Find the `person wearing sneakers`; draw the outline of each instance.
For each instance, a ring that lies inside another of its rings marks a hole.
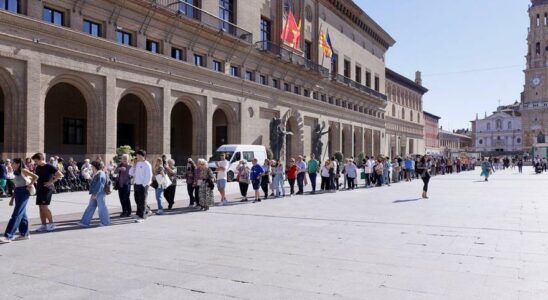
[[[252,166],[250,176],[255,197],[253,202],[261,202],[260,195],[260,185],[262,176],[265,172],[263,168],[258,164],[258,161],[255,157],[252,161]]]
[[[136,222],[141,224],[146,219],[148,214],[147,209],[147,203],[148,189],[151,183],[152,179],[152,167],[150,163],[146,159],[146,153],[143,149],[135,152],[136,156],[136,162],[133,168],[130,169],[130,174],[133,178],[134,182],[134,196],[137,207],[136,213],[137,217]]]
[[[107,174],[103,171],[104,167],[103,163],[99,161],[93,161],[91,164],[93,173],[93,177],[90,186],[89,193],[91,197],[87,207],[79,223],[80,227],[89,227],[94,214],[97,209],[98,211],[101,226],[106,226],[111,225],[108,209],[105,203],[105,199],[106,195],[105,190],[105,186],[107,183]]]
[[[228,161],[226,159],[225,154],[221,154],[220,156],[220,160],[216,163],[217,180],[216,181],[218,190],[221,196],[221,200],[220,205],[225,205],[227,202],[225,191],[226,187],[227,179],[228,164],[229,165]]]
[[[54,190],[54,185],[59,179],[63,177],[62,173],[55,167],[46,163],[44,153],[36,153],[30,158],[35,162],[36,166],[35,174],[38,176],[36,192],[36,204],[39,206],[41,225],[37,230],[38,232],[51,231],[55,229],[55,225],[53,222],[52,214],[49,208]],[[49,223],[45,222],[49,221]]]
[[[13,160],[14,177],[13,182],[15,187],[13,197],[15,204],[14,210],[5,230],[4,236],[0,238],[0,244],[11,242],[13,240],[25,240],[29,239],[29,224],[26,212],[26,210],[30,194],[29,190],[32,188],[34,183],[38,180],[38,176],[27,170],[20,157]],[[20,236],[16,238],[13,237],[18,229]]]

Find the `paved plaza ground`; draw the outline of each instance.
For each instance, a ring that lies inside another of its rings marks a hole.
[[[212,208],[209,212],[194,212],[182,207],[189,204],[183,187],[179,187],[177,208],[168,215],[151,217],[143,224],[131,223],[130,219],[113,219],[115,226],[80,229],[75,226],[87,203],[87,196],[82,193],[56,195],[51,207],[60,225],[56,232],[32,235],[30,240],[0,246],[0,299],[546,299],[548,292],[548,198],[546,194],[547,174],[535,175],[529,167],[522,174],[509,170],[495,173],[489,182],[482,182],[478,169],[472,172],[434,177],[431,182],[430,200],[419,199],[422,182],[400,183],[388,187],[270,200],[255,204],[240,204],[236,199],[237,184],[229,184],[232,205]],[[0,217],[6,222],[11,210],[6,199],[0,203]],[[107,199],[113,215],[119,207],[117,195]],[[37,208],[30,204],[29,213],[33,219],[37,216]],[[33,229],[37,227],[38,220],[32,219]]]

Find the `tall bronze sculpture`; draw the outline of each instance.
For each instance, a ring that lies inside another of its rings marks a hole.
[[[312,137],[312,146],[313,152],[315,156],[317,159],[321,159],[322,150],[323,148],[323,143],[321,140],[322,136],[328,133],[329,133],[329,129],[325,129],[326,125],[325,126],[325,121],[323,121],[321,127],[320,124],[316,124]]]
[[[284,140],[287,135],[293,135],[293,133],[289,131],[284,130],[282,127],[282,119],[274,117],[276,118],[272,118],[270,125],[270,144],[273,155],[273,158],[277,160],[280,159],[281,154],[281,150],[284,144]]]

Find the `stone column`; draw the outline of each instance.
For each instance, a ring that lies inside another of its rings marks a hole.
[[[162,150],[162,153],[166,154],[168,158],[171,158],[171,106],[172,108],[171,99],[171,89],[170,85],[166,83],[163,87],[162,96],[163,94],[163,99],[160,106],[162,117],[162,136],[160,142]]]
[[[44,130],[45,112],[44,105],[42,105],[46,95],[41,95],[41,63],[37,57],[31,57],[27,62],[26,83],[26,100],[27,104],[26,109],[27,120],[26,133],[26,145],[25,150],[28,156],[33,154],[36,152],[44,152]]]
[[[110,160],[112,157],[116,155],[117,137],[117,114],[118,100],[116,94],[116,78],[114,74],[108,74],[105,80],[105,89],[103,102],[104,104],[104,118],[101,122],[105,125],[102,129],[104,133],[105,146],[104,151],[106,161]]]
[[[213,149],[213,133],[212,135],[213,127],[213,112],[214,114],[213,107],[213,96],[208,95],[206,99],[206,104],[205,109],[206,111],[204,121],[205,123],[203,127],[205,130],[205,136],[204,134],[206,144],[205,151],[205,157],[206,161],[212,154],[215,149]]]

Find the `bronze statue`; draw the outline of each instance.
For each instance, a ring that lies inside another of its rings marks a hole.
[[[280,159],[282,146],[284,145],[284,140],[287,135],[293,135],[293,133],[289,131],[284,130],[282,127],[282,119],[275,117],[271,119],[270,128],[270,144],[273,156],[273,158],[277,160]]]
[[[317,159],[321,159],[322,150],[323,146],[323,142],[321,141],[321,137],[329,132],[329,129],[328,129],[324,131],[325,127],[326,127],[325,122],[326,121],[323,121],[321,127],[320,124],[316,124],[316,126],[312,136],[312,146],[313,152],[315,156]]]

